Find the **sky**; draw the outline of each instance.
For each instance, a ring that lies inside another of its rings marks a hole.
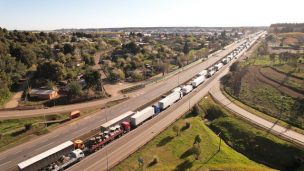
[[[304,14],[303,10],[304,0],[0,0],[0,27],[12,30],[51,30],[65,28],[100,28],[123,27],[155,27],[186,26],[214,27],[218,26],[222,27],[231,26],[268,26],[273,23],[297,23],[304,22]]]

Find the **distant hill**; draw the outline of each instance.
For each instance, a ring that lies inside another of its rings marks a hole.
[[[243,28],[255,30],[266,29],[266,27],[125,27],[123,28],[96,28],[76,29],[72,29],[74,28],[68,29],[63,29],[53,30],[56,32],[138,32],[157,33],[186,33],[205,32],[217,30],[238,30]]]
[[[279,33],[296,32],[304,32],[304,23],[279,23],[277,24],[272,24],[269,29],[270,32],[275,33]]]

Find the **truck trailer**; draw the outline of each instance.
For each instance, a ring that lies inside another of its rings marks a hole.
[[[184,87],[183,85],[181,92],[182,90],[183,95],[185,95],[189,93],[193,90],[193,86],[191,85],[185,85]]]
[[[136,127],[141,124],[146,120],[150,118],[155,115],[155,111],[153,107],[151,106],[148,107],[142,110],[137,112],[132,116],[130,121],[131,121],[132,126]]]
[[[223,67],[223,63],[219,62],[221,63],[219,63],[214,66],[216,70],[217,71],[218,71]]]
[[[47,167],[42,170],[44,171],[61,171],[78,162],[84,158],[85,156],[82,150],[80,149],[75,149],[67,155],[63,155],[55,162],[51,164]]]
[[[35,156],[18,164],[19,170],[24,171],[29,171],[38,170],[42,169],[46,167],[51,163],[53,163],[57,161],[61,156],[69,154],[70,152],[74,150],[74,145],[72,141],[67,141],[53,148]]]
[[[182,93],[180,92],[173,92],[158,102],[159,103],[159,107],[162,111],[163,110],[170,106],[177,101],[182,97]]]
[[[195,87],[199,86],[200,84],[204,82],[205,78],[205,75],[201,75],[203,76],[199,76],[194,79],[193,80],[191,83],[192,86]]]

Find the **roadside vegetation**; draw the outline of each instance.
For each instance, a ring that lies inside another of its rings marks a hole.
[[[284,33],[283,35],[279,34],[270,34],[267,36],[265,41],[261,42],[258,48],[244,61],[234,64],[230,69],[231,72],[223,79],[224,90],[228,95],[245,104],[259,111],[277,119],[285,122],[292,126],[304,129],[304,81],[303,77],[304,71],[304,53],[293,46],[287,44],[285,40],[291,35],[293,36],[298,35],[303,37],[303,34],[288,34]],[[297,37],[297,41],[295,41],[300,47],[304,45],[301,37]],[[290,48],[294,51],[285,51],[286,48]],[[279,47],[276,46],[277,43]],[[281,52],[279,46],[282,50]]]
[[[191,113],[189,113],[172,125],[142,148],[113,168],[112,170],[185,170],[205,170],[209,169],[226,170],[274,170],[272,169],[291,171],[295,170],[300,171],[303,167],[304,151],[299,149],[288,142],[282,140],[264,130],[261,130],[237,118],[218,105],[209,96],[196,105],[193,109]],[[219,135],[222,139],[221,145],[219,151]]]
[[[61,115],[57,114],[59,115],[50,115],[43,117],[44,116],[25,119],[17,119],[1,120],[0,123],[0,151],[21,143],[29,140],[35,137],[48,133],[50,128],[56,127],[57,126],[61,123],[65,122],[69,118],[68,114],[63,114]],[[51,121],[55,121],[54,123],[46,124],[46,122],[50,122]]]
[[[62,125],[68,122],[74,122],[70,120],[69,114],[65,113],[60,114],[55,114],[43,116],[27,118],[18,119],[14,119],[0,120],[0,151],[8,149],[31,140],[37,137],[48,133],[52,131]],[[91,108],[87,109],[81,111],[81,118],[94,113],[101,108]],[[110,106],[115,105],[115,101],[107,104],[106,106]]]
[[[239,34],[228,34],[224,31],[211,35],[197,34],[167,34],[161,33],[153,34],[113,32],[52,32],[47,33],[43,32],[9,31],[0,27],[0,107],[11,97],[11,92],[18,91],[24,91],[23,96],[20,100],[20,106],[34,106],[38,107],[81,102],[104,97],[109,95],[104,90],[103,85],[109,82],[114,83],[120,81],[136,82],[144,80],[159,74],[164,74],[190,63],[201,58],[205,58],[209,53],[218,50],[232,42],[234,38],[238,38]],[[59,92],[59,97],[53,100],[43,100],[30,97],[31,90],[37,88],[45,90],[53,90]],[[234,28],[231,33],[237,33],[240,29]]]

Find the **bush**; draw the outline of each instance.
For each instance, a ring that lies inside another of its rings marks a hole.
[[[156,156],[153,156],[153,158],[151,162],[149,163],[148,167],[151,167],[157,164],[158,162],[159,164],[159,160],[158,156],[154,155]]]
[[[140,81],[144,79],[144,77],[141,71],[140,70],[136,70],[132,72],[131,77],[132,77],[134,81]]]
[[[196,116],[202,113],[203,113],[203,112],[199,105],[197,104],[195,104],[194,108],[193,106],[193,111],[192,112],[194,116]]]
[[[187,121],[185,126],[187,129],[190,128],[191,124],[188,122]]]
[[[32,127],[32,123],[26,123],[25,125],[24,123],[25,130],[30,130]]]
[[[158,156],[155,155],[153,158],[152,162],[156,164],[159,163],[159,159]]]

